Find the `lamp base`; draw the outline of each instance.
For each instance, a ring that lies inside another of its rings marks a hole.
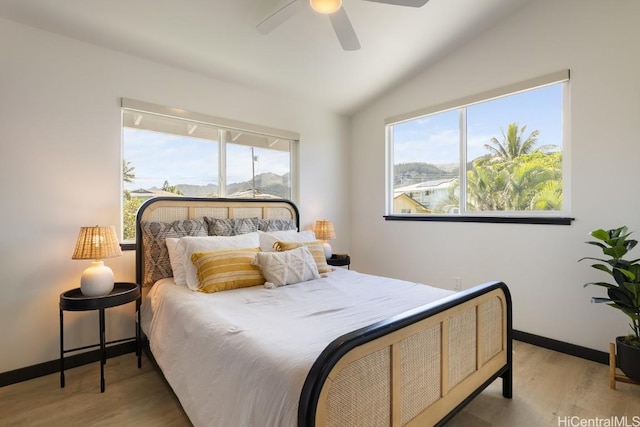
[[[322,244],[324,251],[326,259],[330,259],[332,255],[332,248],[328,242],[327,241],[323,241]]]
[[[104,265],[103,261],[93,261],[90,267],[85,270],[81,277],[81,291],[84,296],[91,297],[96,297],[108,295],[112,290],[114,286],[114,275],[112,270],[108,267]]]

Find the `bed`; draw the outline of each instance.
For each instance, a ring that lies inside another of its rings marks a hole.
[[[234,219],[239,223],[247,219],[289,223],[299,229],[298,208],[287,200],[175,198],[153,198],[144,203],[137,215],[136,268],[137,281],[151,286],[142,304],[143,330],[153,357],[195,426],[418,426],[443,425],[489,384],[501,377],[503,397],[512,397],[511,298],[506,284],[492,281],[457,293],[420,284],[362,274],[352,270],[336,269],[318,278],[272,289],[257,285],[215,293],[195,292],[171,276],[161,240],[169,242],[177,236],[164,233],[174,223],[186,241],[207,235],[193,226],[204,218],[218,218],[220,223]],[[143,228],[152,224],[160,242],[143,238]],[[257,232],[259,236],[278,235],[278,231]],[[162,278],[149,277],[149,271],[160,271]]]

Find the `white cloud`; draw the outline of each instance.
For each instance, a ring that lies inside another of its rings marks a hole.
[[[457,130],[446,129],[436,133],[431,133],[427,135],[423,134],[423,139],[413,139],[399,142],[396,140],[394,147],[394,163],[423,162],[435,164],[451,163],[459,161],[459,136]]]
[[[131,189],[155,187],[161,187],[166,179],[171,185],[184,184],[204,185],[211,183],[218,184],[218,142],[126,128],[125,129],[124,159],[134,167],[135,183],[126,184],[126,188]],[[228,144],[227,149],[227,183],[241,182],[250,180],[252,175],[251,147]],[[280,151],[256,148],[255,152],[258,157],[255,167],[255,173],[271,172],[281,175],[289,172],[289,153]]]

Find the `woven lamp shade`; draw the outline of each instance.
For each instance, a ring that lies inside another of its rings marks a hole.
[[[325,241],[328,240],[335,239],[336,237],[335,231],[331,220],[317,220],[314,227],[314,232],[317,239]]]
[[[116,234],[114,226],[97,226],[93,227],[81,227],[73,255],[71,259],[91,259],[96,260],[115,257],[122,255]]]

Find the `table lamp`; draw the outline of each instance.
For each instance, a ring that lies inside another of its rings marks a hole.
[[[318,240],[322,241],[324,252],[327,259],[331,258],[332,253],[332,249],[327,240],[335,239],[336,237],[332,221],[324,219],[326,220],[317,220],[314,227],[314,231],[315,235]]]
[[[114,286],[114,276],[113,272],[109,267],[105,266],[101,259],[114,257],[122,255],[116,235],[114,226],[97,226],[93,227],[81,227],[72,259],[90,259],[94,260],[89,268],[84,271],[81,277],[81,291],[84,296],[93,297],[109,295]]]

